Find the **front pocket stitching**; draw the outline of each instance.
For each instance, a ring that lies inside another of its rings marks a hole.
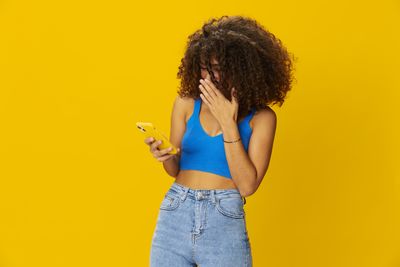
[[[162,203],[160,207],[160,209],[167,210],[169,211],[174,210],[178,207],[180,202],[178,197],[172,197],[168,195],[165,195],[165,198]],[[167,198],[170,201],[168,205],[164,205],[164,200],[165,202]],[[173,205],[171,205],[175,202],[173,201],[177,202]]]
[[[220,203],[221,199],[218,199],[217,204],[216,206],[218,211],[224,215],[229,217],[232,218],[238,219],[239,218],[244,218],[244,211],[243,214],[237,214],[231,213],[223,209],[220,205]]]

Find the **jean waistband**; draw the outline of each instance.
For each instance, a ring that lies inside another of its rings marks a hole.
[[[182,198],[186,198],[188,196],[193,199],[201,199],[210,198],[214,200],[214,197],[241,197],[244,205],[246,203],[246,199],[240,195],[240,192],[236,189],[193,189],[185,186],[175,182],[171,185],[170,189],[181,195]]]

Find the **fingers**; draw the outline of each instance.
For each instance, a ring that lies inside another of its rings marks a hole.
[[[200,79],[201,83],[199,86],[199,88],[203,95],[208,101],[209,102],[214,103],[215,99],[216,101],[217,96],[213,90],[213,89],[210,88],[208,84],[201,80]]]
[[[205,94],[200,94],[201,99],[209,106],[211,107],[212,106],[210,102],[208,100],[204,95]]]
[[[159,161],[162,162],[167,160],[175,156],[176,155],[171,154],[167,154],[167,155],[155,158]]]
[[[157,140],[153,142],[150,146],[150,150],[153,154],[154,153],[156,152],[158,147],[162,142],[161,140]]]
[[[166,149],[159,150],[158,147],[162,142],[161,140],[156,140],[152,137],[147,137],[144,142],[150,147],[150,152],[152,153],[153,157],[162,162],[176,155],[172,154],[168,154],[171,150],[172,152],[172,147],[164,148]]]
[[[210,86],[210,85],[203,80],[200,80],[201,85],[200,83],[199,87],[203,94],[205,94],[207,98],[212,98],[217,96],[213,89]]]
[[[213,83],[213,82],[208,79],[203,79],[205,80],[200,80],[200,81],[203,85],[204,86],[206,87],[207,91],[211,92],[209,93],[212,94],[214,95],[212,96],[218,97],[220,94],[219,90],[217,89]]]
[[[154,143],[154,138],[153,137],[149,137],[145,139],[144,142],[148,145],[150,145],[153,141]]]
[[[172,147],[169,147],[161,150],[155,150],[153,153],[153,157],[157,159],[157,160],[162,162],[176,155],[172,154],[168,154],[172,149]]]
[[[206,89],[207,93],[208,93],[213,96],[216,96],[216,92],[215,94],[214,89],[211,83],[207,81],[209,80],[207,79],[200,79],[200,82],[202,86]]]
[[[170,152],[171,150],[172,152],[172,147],[170,147],[160,150],[155,151],[154,155],[155,154],[159,156],[161,156]]]

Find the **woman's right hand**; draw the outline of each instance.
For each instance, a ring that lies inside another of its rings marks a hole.
[[[163,162],[175,156],[177,154],[168,154],[172,149],[172,147],[170,147],[160,150],[158,148],[162,141],[160,140],[156,140],[152,137],[147,137],[144,142],[148,145],[149,145],[150,151],[152,153],[153,157],[157,159],[159,162]],[[179,148],[177,148],[179,154],[180,151]]]

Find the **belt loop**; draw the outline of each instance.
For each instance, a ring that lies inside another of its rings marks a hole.
[[[211,191],[211,199],[213,204],[217,203],[216,202],[215,191],[214,189],[212,190]]]
[[[181,198],[182,202],[185,201],[186,198],[189,190],[191,188],[187,187],[185,187],[184,186],[183,191],[181,194]]]

